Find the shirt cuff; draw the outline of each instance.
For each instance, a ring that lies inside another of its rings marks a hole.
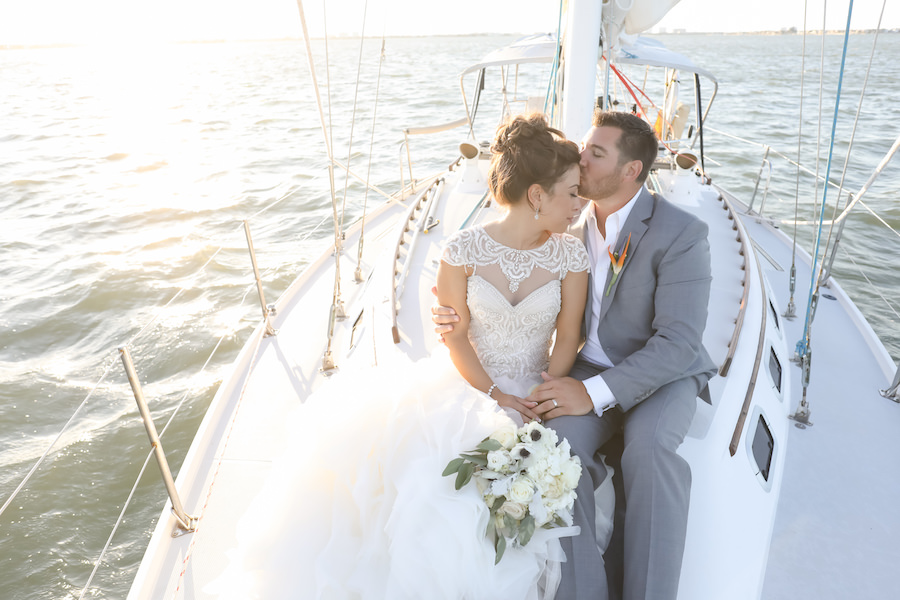
[[[603,379],[601,375],[596,375],[583,381],[585,388],[593,403],[595,413],[600,417],[606,409],[607,410],[617,403],[615,397],[610,389]]]

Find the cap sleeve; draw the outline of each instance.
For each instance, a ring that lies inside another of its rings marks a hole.
[[[441,255],[441,260],[452,266],[463,266],[472,263],[468,250],[472,247],[472,240],[473,232],[469,229],[465,229],[457,232],[448,239]]]
[[[562,238],[562,243],[566,256],[566,271],[579,272],[590,271],[590,259],[584,244],[576,237],[569,234],[564,234]]]

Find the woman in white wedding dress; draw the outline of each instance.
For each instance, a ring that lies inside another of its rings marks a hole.
[[[415,364],[408,362],[333,377],[305,402],[292,418],[301,434],[291,448],[276,461],[264,488],[238,529],[239,547],[231,552],[232,562],[225,574],[207,590],[224,598],[507,599],[550,599],[556,591],[562,554],[558,537],[577,533],[577,528],[539,529],[526,547],[510,546],[496,566],[493,543],[484,537],[489,512],[474,483],[455,491],[453,478],[440,475],[448,462],[498,429],[533,419],[532,404],[523,400],[544,372],[566,376],[576,356],[588,286],[588,256],[580,241],[564,232],[581,212],[583,202],[577,195],[580,156],[577,146],[549,127],[542,115],[517,117],[499,129],[488,179],[494,199],[508,210],[500,220],[460,231],[448,240],[438,273],[438,302],[455,308],[461,320],[445,339],[446,348]]]

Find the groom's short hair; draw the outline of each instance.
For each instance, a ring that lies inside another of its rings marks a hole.
[[[637,180],[638,183],[644,183],[658,155],[659,143],[653,130],[648,123],[639,117],[631,113],[620,111],[596,111],[593,118],[593,127],[616,127],[622,132],[617,144],[622,161],[640,160],[642,164],[642,170]]]

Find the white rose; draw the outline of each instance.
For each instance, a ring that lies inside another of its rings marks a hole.
[[[574,489],[577,485],[580,479],[582,472],[582,468],[580,462],[577,457],[573,457],[573,460],[565,461],[562,466],[562,480],[565,486],[570,489]]]
[[[509,454],[506,450],[500,450],[496,451],[490,451],[487,455],[487,465],[490,470],[497,472],[502,472],[511,462]]]
[[[517,521],[521,521],[526,515],[526,506],[522,503],[506,501],[501,507],[498,512],[498,514],[502,513],[508,515]]]
[[[519,477],[511,484],[507,497],[511,502],[528,503],[534,494],[534,484],[528,477]]]
[[[554,478],[544,482],[544,496],[549,499],[557,499],[562,497],[566,490],[566,487],[561,478]]]
[[[517,439],[517,429],[513,423],[510,423],[500,428],[493,433],[490,438],[500,443],[505,448],[508,450],[512,448],[515,444]]]

